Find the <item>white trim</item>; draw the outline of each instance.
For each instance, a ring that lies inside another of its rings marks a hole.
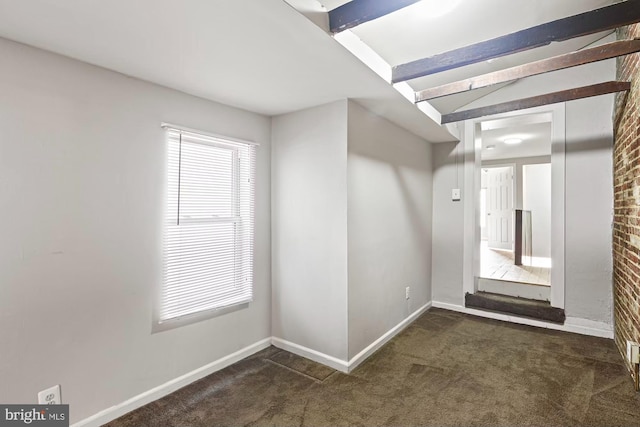
[[[580,334],[612,339],[614,339],[614,334],[613,325],[602,322],[587,319],[572,317],[566,317],[565,323],[566,331]]]
[[[391,84],[392,76],[392,66],[387,62],[369,46],[362,41],[356,34],[347,29],[333,35],[334,39],[353,55],[389,84]],[[415,92],[412,91],[412,96],[411,101],[415,102]]]
[[[579,334],[613,339],[614,335],[612,325],[603,322],[599,322],[586,319],[571,317],[567,317],[564,325],[555,324],[537,320],[515,316],[492,312],[467,308],[462,306],[434,301],[433,307],[464,313],[480,317],[543,328]]]
[[[480,274],[480,243],[481,239],[480,218],[481,162],[481,139],[475,137],[481,126],[479,120],[474,121],[466,120],[463,125],[463,139],[460,143],[463,147],[463,163],[464,167],[463,178],[463,245],[463,294],[477,292],[477,278]]]
[[[179,389],[200,379],[235,363],[259,351],[269,347],[271,344],[271,337],[264,339],[208,364],[133,397],[121,403],[101,411],[96,414],[71,425],[71,427],[98,427],[111,421],[147,404],[159,399]]]
[[[392,83],[392,66],[385,60],[373,49],[359,38],[356,34],[349,30],[345,30],[332,36],[343,48],[344,48],[369,68],[388,84],[416,108],[437,124],[441,124],[441,113],[426,100],[416,104],[416,91],[406,82]],[[450,132],[449,127],[444,127]]]
[[[376,351],[408,326],[433,305],[429,302],[421,307],[384,334],[348,361],[342,360],[337,358],[295,343],[290,342],[280,338],[272,337],[272,345],[282,349],[330,367],[344,373],[349,373]]]
[[[271,344],[276,347],[325,365],[341,372],[348,373],[348,362],[298,344],[290,342],[280,338],[272,337]]]
[[[414,312],[367,347],[348,361],[348,370],[350,372],[371,355],[408,326],[431,307],[433,303],[429,302]]]
[[[432,306],[431,301],[414,312],[347,362],[312,349],[275,337],[269,337],[206,365],[131,398],[126,401],[101,411],[96,414],[74,424],[70,427],[99,427],[134,410],[163,397],[214,372],[218,371],[272,345],[282,349],[325,365],[347,374],[408,326]]]
[[[162,122],[160,126],[166,130],[174,130],[180,132],[184,132],[194,134],[198,134],[203,135],[224,141],[229,141],[241,143],[251,145],[259,146],[261,144],[256,142],[233,137],[225,136],[201,130],[173,124],[164,122]]]
[[[306,347],[275,337],[266,338],[206,365],[140,394],[71,425],[71,427],[98,427],[171,393],[208,375],[220,370],[273,345],[282,349],[333,368],[341,372],[348,373],[354,369],[376,351],[397,335],[430,308],[439,308],[497,320],[568,332],[613,339],[613,328],[610,324],[579,318],[568,317],[564,325],[550,323],[524,318],[479,310],[471,309],[457,305],[434,301],[426,304],[414,312],[347,362]]]
[[[566,214],[565,210],[566,196],[566,103],[561,103],[554,106],[552,113],[552,136],[551,173],[551,249],[552,268],[550,274],[551,290],[550,301],[552,307],[565,308],[565,261],[566,241],[565,230]]]

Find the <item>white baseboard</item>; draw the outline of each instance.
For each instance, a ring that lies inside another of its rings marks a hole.
[[[136,409],[163,397],[210,374],[222,369],[272,345],[333,368],[342,372],[347,373],[364,361],[368,357],[405,328],[419,316],[431,307],[431,303],[427,303],[374,342],[349,361],[342,360],[317,351],[276,337],[267,338],[244,348],[238,351],[138,395],[126,401],[106,409],[90,417],[73,424],[71,427],[99,427]]]
[[[272,337],[271,342],[273,346],[314,361],[330,367],[344,373],[348,373],[348,362],[337,358],[312,349],[277,337]]]
[[[73,424],[71,427],[99,427],[125,414],[165,396],[185,386],[241,360],[272,345],[270,337],[255,343],[206,365],[140,394],[124,402],[106,409],[88,418]]]
[[[274,346],[314,361],[330,367],[344,373],[349,373],[372,354],[404,329],[418,317],[431,307],[431,301],[419,309],[414,312],[348,361],[342,360],[310,348],[275,337],[271,338]]]
[[[350,372],[371,355],[408,326],[416,319],[431,307],[433,303],[429,302],[414,312],[401,322],[379,338],[351,359],[348,361],[348,371]]]
[[[129,412],[163,397],[187,385],[228,366],[272,345],[333,368],[341,372],[348,373],[360,364],[409,325],[417,318],[431,307],[460,312],[477,316],[527,325],[606,338],[613,338],[613,326],[602,322],[598,322],[585,319],[568,317],[563,325],[554,324],[536,320],[468,308],[457,305],[434,301],[426,304],[406,318],[348,361],[342,360],[294,343],[275,337],[266,338],[229,355],[138,395],[124,402],[104,410],[71,426],[74,427],[98,427],[111,421]]]
[[[586,319],[573,317],[567,317],[564,325],[567,331],[580,334],[612,339],[614,338],[614,332],[613,325],[602,322],[594,321]]]
[[[563,325],[510,315],[481,310],[473,309],[458,305],[445,303],[434,301],[432,305],[435,308],[439,308],[473,315],[481,317],[488,318],[520,324],[586,335],[613,339],[614,336],[613,326],[609,324],[580,318],[567,317]]]

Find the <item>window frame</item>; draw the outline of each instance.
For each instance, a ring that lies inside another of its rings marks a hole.
[[[257,189],[257,149],[259,144],[255,142],[216,134],[191,128],[165,123],[160,123],[164,133],[164,157],[165,161],[163,195],[161,254],[161,264],[163,270],[166,262],[166,243],[165,239],[168,228],[169,192],[168,183],[169,179],[169,156],[170,132],[179,132],[204,137],[201,143],[233,151],[232,163],[233,195],[233,215],[229,217],[205,219],[192,219],[180,218],[180,213],[176,215],[177,227],[183,221],[185,225],[201,223],[232,223],[236,226],[242,222],[239,204],[236,199],[240,197],[241,178],[239,148],[235,148],[232,144],[242,144],[250,146],[250,150],[256,150],[248,157],[254,161],[248,165],[249,177],[253,179],[250,185],[249,194],[252,211],[251,252],[252,259],[251,278],[251,293],[254,294],[255,276],[255,242],[256,230],[255,205]],[[161,269],[159,283],[156,287],[156,293],[153,306],[152,333],[155,333],[191,324],[247,308],[253,300],[253,295],[250,300],[230,305],[205,309],[192,313],[162,320],[163,298],[163,292],[165,285],[165,275]],[[234,251],[241,247],[240,243],[243,239],[242,233],[234,232]],[[239,266],[235,265],[235,274],[237,274]],[[209,139],[220,140],[220,144]],[[225,145],[227,141],[230,145]]]

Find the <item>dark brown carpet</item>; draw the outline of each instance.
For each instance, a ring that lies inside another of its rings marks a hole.
[[[108,427],[197,427],[249,425],[257,426],[640,426],[640,394],[634,393],[632,383],[612,340],[589,337],[500,322],[432,308],[403,332],[352,372],[347,375],[272,347],[109,423]]]

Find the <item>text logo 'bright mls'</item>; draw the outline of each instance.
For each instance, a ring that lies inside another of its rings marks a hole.
[[[69,405],[0,405],[0,427],[21,426],[56,427],[69,427]]]

